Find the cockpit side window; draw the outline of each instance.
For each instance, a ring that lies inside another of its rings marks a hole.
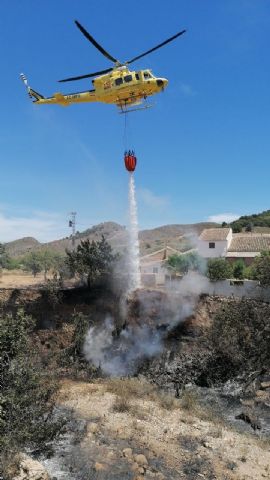
[[[139,74],[137,73],[135,74],[136,80],[140,80]]]
[[[115,85],[118,86],[122,84],[123,82],[123,81],[122,77],[120,77],[115,80]]]
[[[149,79],[153,77],[152,76],[149,72],[144,72],[144,77],[145,79]]]
[[[126,82],[128,82],[132,81],[132,75],[127,75],[124,77],[124,81]]]

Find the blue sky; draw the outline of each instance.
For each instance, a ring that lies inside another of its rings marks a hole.
[[[134,68],[151,68],[156,75],[168,78],[170,84],[164,93],[153,97],[154,108],[132,114],[128,117],[130,146],[136,149],[138,163],[136,181],[140,228],[147,228],[170,223],[192,223],[230,214],[241,215],[269,209],[270,139],[269,105],[270,65],[270,0],[170,0],[165,3],[154,0],[131,2],[124,1],[50,0],[1,0],[0,9],[1,106],[0,125],[1,172],[0,179],[0,241],[6,241],[30,234],[43,241],[68,235],[67,214],[72,210],[78,211],[78,229],[82,230],[93,224],[109,220],[127,224],[127,173],[123,166],[123,135],[124,119],[114,106],[98,104],[75,105],[65,108],[58,106],[34,106],[28,99],[18,75],[24,72],[33,88],[45,95],[60,91],[65,92],[89,89],[89,80],[59,85],[56,80],[109,67],[110,63],[84,38],[74,24],[76,18],[112,55],[125,60],[151,47],[184,28],[188,32],[172,43],[135,63]]]

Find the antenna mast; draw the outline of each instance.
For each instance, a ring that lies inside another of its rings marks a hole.
[[[69,227],[72,228],[72,236],[71,234],[72,240],[72,246],[73,250],[75,247],[75,243],[76,227],[76,218],[77,212],[72,212],[70,213],[71,219],[69,221]]]

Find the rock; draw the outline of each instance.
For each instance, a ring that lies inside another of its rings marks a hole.
[[[255,394],[257,398],[258,397],[265,397],[267,395],[265,391],[263,390],[257,390]]]
[[[125,450],[124,448],[122,452],[124,456],[125,457],[130,459],[131,457],[132,459],[133,452],[131,448],[125,448]]]
[[[94,467],[96,471],[103,471],[107,470],[107,468],[104,464],[97,462],[96,462]]]
[[[50,480],[50,477],[48,473],[41,463],[24,454],[21,455],[20,467],[20,471],[19,474],[12,480]]]
[[[143,467],[139,467],[138,469],[138,473],[144,475],[145,471]]]
[[[261,382],[261,384],[260,384],[262,389],[264,389],[262,390],[270,388],[270,381],[264,381],[266,382]]]
[[[136,472],[138,471],[139,467],[138,463],[135,462],[131,467],[131,471]]]
[[[240,399],[241,404],[244,406],[249,407],[253,407],[255,403],[254,399]]]
[[[135,456],[135,461],[138,465],[143,466],[148,464],[148,462],[145,456],[146,455],[140,454],[139,454]]]
[[[260,403],[264,403],[270,400],[270,396],[268,391],[266,390],[258,390],[256,393],[255,401],[257,404]]]
[[[159,480],[165,480],[165,476],[160,472],[159,471],[156,475],[156,478]]]
[[[234,418],[239,419],[244,421],[250,425],[254,430],[258,430],[261,429],[261,425],[257,417],[251,413],[247,412],[242,412]]]
[[[147,471],[145,472],[147,476],[147,477],[156,478],[157,478],[156,475],[157,474],[149,470],[145,470]]]
[[[87,424],[87,434],[92,433],[92,434],[96,434],[99,430],[99,427],[97,423],[94,423],[92,422]]]

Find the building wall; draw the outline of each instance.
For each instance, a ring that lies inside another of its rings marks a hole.
[[[240,298],[243,297],[256,299],[268,302],[270,301],[270,287],[264,287],[260,286],[259,282],[250,280],[244,280],[238,284],[236,284],[229,280],[222,280],[224,281],[211,282],[205,287],[203,293],[211,295],[226,296],[226,297],[233,296]]]
[[[198,239],[198,254],[204,258],[210,258],[225,257],[226,255],[229,244],[228,240],[222,241],[206,241]],[[209,243],[211,243],[214,242],[215,244],[215,248],[209,248]]]
[[[144,274],[145,275],[150,275],[155,274],[156,284],[164,284],[165,282],[165,278],[168,273],[167,269],[163,267],[164,262],[158,261],[154,262],[153,262],[146,264],[141,264],[140,270],[141,272],[142,278]]]

